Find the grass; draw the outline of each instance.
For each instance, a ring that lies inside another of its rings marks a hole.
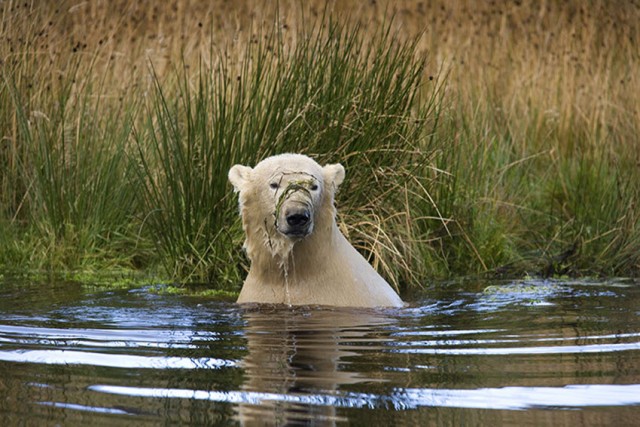
[[[464,203],[478,210],[469,213],[465,230],[470,234],[481,259],[490,268],[504,263],[519,264],[518,268],[544,274],[638,274],[638,185],[638,145],[629,135],[638,131],[638,108],[632,104],[626,91],[639,84],[631,70],[637,67],[638,56],[633,45],[634,24],[627,20],[629,16],[638,16],[638,7],[609,7],[595,2],[589,9],[580,8],[579,25],[571,21],[571,7],[554,6],[545,12],[552,14],[556,23],[548,30],[554,36],[547,39],[525,37],[527,14],[523,13],[509,29],[512,35],[501,35],[508,29],[503,27],[487,48],[479,48],[489,66],[504,64],[491,73],[486,67],[479,71],[483,86],[461,81],[457,94],[467,101],[459,103],[451,118],[451,132],[461,145],[462,159],[446,158],[445,163],[462,162],[455,177],[474,191]],[[498,237],[505,238],[502,252],[491,249],[497,227]],[[544,41],[549,54],[541,55],[540,50]],[[482,249],[486,243],[490,248],[485,255]],[[492,258],[502,253],[502,261]],[[465,214],[457,213],[456,218],[465,218]]]
[[[133,125],[131,113],[120,110],[107,110],[89,97],[101,97],[100,89],[88,85],[75,91],[71,82],[82,77],[76,65],[57,90],[55,97],[40,105],[43,111],[34,109],[29,105],[31,100],[25,99],[18,86],[20,75],[10,74],[3,76],[6,95],[12,102],[13,120],[17,126],[14,134],[6,140],[15,150],[6,161],[16,168],[4,179],[17,183],[16,187],[5,186],[8,194],[17,204],[7,204],[9,218],[5,222],[25,233],[25,262],[39,268],[58,269],[116,258],[135,256],[121,251],[123,246],[136,243],[130,225],[136,203],[134,190],[129,182],[132,169],[124,147]]]
[[[347,168],[347,178],[338,196],[339,224],[349,239],[397,288],[417,288],[432,278],[474,275],[638,275],[640,268],[640,154],[637,139],[640,129],[640,56],[635,48],[640,27],[640,9],[632,3],[582,2],[543,3],[524,1],[500,6],[489,3],[397,2],[386,4],[327,2],[236,3],[212,5],[186,0],[161,5],[124,1],[116,2],[4,2],[0,7],[0,160],[0,265],[3,270],[53,271],[152,270],[177,283],[206,283],[223,293],[237,290],[249,266],[241,251],[242,237],[236,202],[225,176],[233,163],[253,164],[271,154],[289,151],[311,154],[321,163],[339,161]]]
[[[399,218],[389,219],[399,205],[388,200],[397,198],[393,190],[406,181],[409,169],[429,158],[408,141],[418,141],[427,117],[427,109],[414,110],[413,99],[419,91],[422,65],[412,57],[412,44],[397,44],[389,33],[381,32],[364,52],[360,52],[362,34],[357,28],[349,31],[341,24],[329,22],[326,29],[310,29],[308,36],[289,51],[270,48],[279,34],[269,34],[267,41],[248,46],[243,58],[243,66],[234,72],[229,64],[221,62],[210,68],[202,64],[193,72],[183,68],[172,74],[176,81],[162,84],[155,75],[156,95],[135,138],[141,163],[140,182],[148,215],[146,224],[158,238],[158,248],[173,275],[189,280],[223,283],[241,283],[244,272],[237,253],[242,241],[236,202],[226,181],[226,173],[234,163],[256,164],[263,157],[280,152],[301,152],[313,155],[323,162],[342,160],[352,174],[343,201],[354,223],[361,224],[362,234],[353,232],[356,242],[374,258],[384,263],[391,278],[404,272],[391,266],[416,256],[398,238],[372,233],[384,229],[379,216],[387,205],[387,222],[405,223]],[[357,189],[354,184],[376,178],[376,195]],[[172,86],[178,96],[166,94],[164,86]]]

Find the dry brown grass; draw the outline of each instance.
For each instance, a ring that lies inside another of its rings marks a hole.
[[[27,54],[38,57],[31,72],[22,76],[34,90],[46,90],[78,58],[85,67],[94,63],[92,77],[103,78],[115,98],[148,83],[150,62],[160,76],[184,59],[187,65],[196,66],[201,57],[211,61],[211,52],[225,51],[231,62],[239,60],[244,44],[256,42],[262,28],[271,28],[276,21],[288,43],[295,43],[295,34],[326,12],[333,19],[357,21],[366,28],[378,28],[381,22],[394,16],[394,29],[407,37],[421,36],[420,51],[429,57],[428,75],[443,76],[441,70],[449,71],[448,89],[454,100],[473,109],[477,100],[486,100],[490,107],[501,108],[506,123],[536,110],[542,112],[535,121],[555,120],[562,126],[569,126],[575,121],[591,130],[625,135],[640,122],[640,108],[636,98],[640,90],[640,51],[637,47],[640,27],[640,3],[633,1],[547,1],[477,2],[473,0],[448,1],[338,2],[280,0],[277,12],[273,2],[176,0],[162,3],[146,0],[89,1],[65,0],[61,1],[5,1],[0,4],[0,60],[3,68],[24,60]]]
[[[154,83],[175,77],[174,69],[180,67],[214,69],[213,62],[224,61],[229,70],[244,65],[247,44],[269,44],[274,25],[285,49],[295,46],[303,31],[319,23],[318,17],[357,24],[372,35],[390,20],[400,39],[418,37],[418,55],[426,57],[425,93],[432,93],[436,84],[447,81],[440,112],[444,126],[438,132],[441,150],[466,145],[455,166],[447,155],[431,171],[435,183],[444,173],[434,173],[439,168],[463,185],[474,185],[472,199],[497,206],[486,212],[488,225],[496,213],[501,221],[494,234],[502,236],[522,226],[519,215],[526,210],[541,216],[553,202],[544,194],[555,190],[568,201],[581,185],[571,181],[579,167],[590,168],[592,163],[580,163],[581,156],[606,158],[601,174],[611,180],[611,188],[616,188],[618,178],[632,194],[640,160],[640,48],[640,2],[619,0],[411,1],[293,1],[220,1],[176,0],[161,3],[149,0],[60,0],[0,1],[0,64],[4,80],[0,81],[0,163],[0,202],[19,208],[30,183],[13,180],[20,156],[19,124],[9,92],[19,95],[31,122],[50,119],[45,115],[55,113],[61,86],[71,83],[71,92],[88,94],[106,110],[134,110],[147,93],[154,94]],[[459,229],[482,270],[493,266],[470,226],[460,220]],[[627,222],[619,238],[633,234],[637,240],[638,211],[630,198],[631,214],[623,217],[624,207],[610,214],[611,223]],[[421,215],[459,219],[443,197],[432,196],[435,210]],[[517,169],[526,178],[508,183],[503,178]],[[441,238],[428,230],[415,238],[430,242]],[[545,181],[536,189],[537,178],[547,168],[555,169]],[[577,216],[561,201],[562,220]],[[626,169],[620,178],[607,175],[621,164]],[[533,188],[542,201],[528,200]],[[449,205],[468,203],[463,198],[453,201]],[[553,233],[544,237],[555,241]],[[7,90],[9,81],[16,89]]]

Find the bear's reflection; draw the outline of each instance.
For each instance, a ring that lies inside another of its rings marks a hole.
[[[247,425],[284,425],[301,424],[330,425],[340,420],[336,417],[335,407],[322,401],[323,396],[331,396],[341,385],[380,380],[378,371],[365,376],[362,372],[354,372],[349,369],[349,357],[357,355],[364,350],[373,354],[383,344],[386,327],[394,321],[382,311],[368,310],[268,307],[247,308],[243,316],[246,323],[245,331],[248,353],[243,362],[245,377],[243,388],[245,392],[272,393],[277,395],[273,399],[263,398],[259,404],[241,404],[238,410],[239,420]],[[313,405],[305,397],[315,397]]]

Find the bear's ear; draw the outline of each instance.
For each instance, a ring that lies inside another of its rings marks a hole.
[[[251,179],[252,168],[238,164],[233,166],[229,171],[228,176],[229,180],[234,187],[235,192],[240,192],[244,188],[246,183]]]
[[[336,188],[344,181],[345,175],[345,171],[344,167],[340,164],[331,164],[323,167],[324,180],[327,186],[332,185]]]

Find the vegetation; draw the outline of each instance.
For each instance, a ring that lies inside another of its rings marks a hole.
[[[304,152],[323,162],[343,162],[348,176],[338,196],[340,226],[353,244],[398,288],[418,287],[432,278],[486,274],[512,275],[637,275],[640,270],[640,149],[637,136],[640,130],[640,54],[636,48],[640,27],[640,7],[622,2],[515,2],[511,4],[394,1],[388,5],[304,2],[208,4],[188,0],[160,3],[126,2],[5,2],[0,5],[0,259],[1,270],[57,271],[153,270],[178,283],[206,282],[221,293],[238,289],[247,270],[236,200],[225,174],[234,163],[252,164],[275,152]]]

